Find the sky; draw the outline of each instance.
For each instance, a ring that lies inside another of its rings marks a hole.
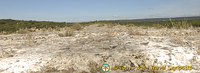
[[[175,17],[200,16],[200,0],[0,0],[0,19],[8,19],[27,20],[48,21],[69,22],[83,22],[87,21],[104,20],[108,20],[129,19],[133,19],[154,18]]]

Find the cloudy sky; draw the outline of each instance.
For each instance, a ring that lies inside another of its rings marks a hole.
[[[95,20],[126,19],[132,19],[151,18],[172,17],[177,17],[196,16],[200,16],[200,0],[0,0],[0,19],[12,19],[29,20],[50,21],[72,22],[92,21]]]

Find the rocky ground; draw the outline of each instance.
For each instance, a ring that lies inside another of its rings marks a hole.
[[[48,31],[34,32],[26,34],[20,34],[0,35],[0,73],[36,73],[102,73],[101,65],[106,64],[110,65],[111,69],[108,73],[163,73],[200,73],[200,28],[190,29],[168,29],[164,28],[160,29],[153,28],[139,27],[114,26],[100,26],[97,24],[94,25],[90,25],[79,31],[75,31],[73,35],[68,37],[61,37],[57,35],[60,33],[64,33],[64,31]],[[192,70],[169,70],[158,70],[154,71],[150,70],[137,70],[125,71],[119,69],[115,71],[112,67],[115,65],[134,66],[146,66],[146,67],[151,65],[156,66],[163,66],[167,65],[176,66],[192,66]]]

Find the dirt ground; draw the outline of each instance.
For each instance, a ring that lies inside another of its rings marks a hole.
[[[50,31],[39,31],[33,32],[26,34],[18,34],[0,35],[0,73],[22,73],[20,72],[27,73],[82,73],[103,73],[100,67],[104,64],[110,65],[110,69],[108,73],[163,73],[169,73],[167,72],[176,73],[200,73],[200,28],[180,29],[170,29],[164,28],[156,29],[158,28],[136,27],[129,27],[117,25],[118,26],[99,26],[99,24],[95,24],[83,28],[82,30],[75,31],[72,36],[61,37],[57,34],[65,33],[65,29],[62,29],[59,31],[54,30]],[[116,65],[131,66],[143,66],[148,67],[152,65],[155,66],[169,66],[167,65],[176,66],[190,66],[193,68],[190,70],[138,70],[136,69],[128,71],[129,70],[120,70],[120,67],[116,70],[112,69]]]

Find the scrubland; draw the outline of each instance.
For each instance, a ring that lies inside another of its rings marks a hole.
[[[53,25],[54,24],[49,22],[43,23],[46,25],[40,25],[32,21],[34,25],[27,27],[30,25],[23,26],[19,23],[12,26],[21,26],[13,29],[15,27],[4,26],[5,28],[9,27],[9,31],[1,27],[0,44],[0,73],[18,73],[22,72],[27,73],[88,73],[103,73],[101,70],[101,65],[105,64],[109,64],[111,68],[109,72],[110,73],[166,73],[170,72],[175,73],[193,73],[198,73],[200,69],[200,28],[189,23],[183,22],[174,22],[166,25],[154,24],[146,26],[139,26],[136,24],[127,24],[123,25],[119,23],[99,23],[95,22],[87,23],[61,23]],[[116,70],[111,69],[114,65],[134,66],[163,66],[167,65],[176,66],[192,66],[192,70],[169,70],[132,70],[130,71]],[[49,24],[52,24],[50,27]],[[28,24],[31,22],[27,22]],[[20,22],[23,23],[23,21]],[[3,26],[3,24],[0,25]]]

